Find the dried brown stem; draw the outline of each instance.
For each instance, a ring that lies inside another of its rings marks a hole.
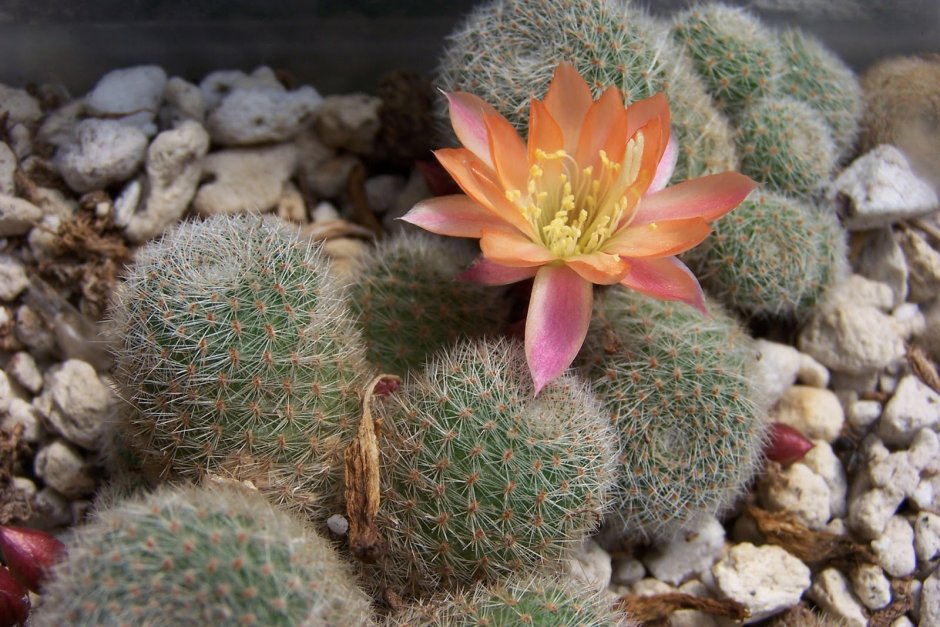
[[[699,597],[683,593],[674,592],[648,596],[625,595],[618,600],[616,605],[617,609],[625,612],[632,618],[646,625],[653,624],[665,623],[673,612],[680,610],[696,610],[711,615],[724,616],[736,621],[742,621],[750,615],[746,607],[735,601],[728,599],[723,600]]]

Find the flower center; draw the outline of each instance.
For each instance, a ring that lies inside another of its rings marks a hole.
[[[537,239],[557,257],[564,258],[596,252],[620,226],[626,213],[631,207],[626,191],[638,176],[642,158],[644,139],[639,131],[627,143],[622,162],[611,161],[604,150],[598,151],[599,167],[581,165],[563,148],[549,154],[539,148],[535,152],[535,163],[530,165],[526,191],[508,189],[505,196],[516,205],[532,226]]]

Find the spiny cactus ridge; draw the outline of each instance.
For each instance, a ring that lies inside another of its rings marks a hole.
[[[355,585],[350,566],[342,561],[326,540],[312,533],[290,515],[272,506],[259,493],[241,486],[210,483],[204,486],[162,487],[149,496],[124,501],[98,513],[94,520],[76,530],[67,547],[67,557],[54,570],[52,578],[44,590],[42,605],[30,622],[38,627],[69,625],[248,625],[279,626],[366,625],[371,615],[368,597]]]
[[[494,585],[479,584],[470,590],[451,594],[409,607],[389,618],[385,627],[459,627],[529,625],[560,627],[628,627],[633,624],[624,613],[611,609],[609,600],[603,595],[568,576],[545,574],[535,574],[509,579]]]
[[[395,587],[422,594],[433,589],[527,570],[563,557],[597,525],[604,510],[616,454],[612,444],[615,439],[592,394],[580,380],[564,375],[535,396],[521,345],[502,339],[467,341],[429,361],[426,372],[408,379],[395,397],[379,407],[383,425],[379,444],[382,454],[382,502],[378,519],[390,545],[375,577]]]
[[[410,369],[421,367],[429,355],[441,348],[455,343],[458,338],[500,333],[508,308],[502,289],[456,280],[457,275],[468,267],[473,258],[472,250],[458,242],[432,235],[401,232],[380,243],[362,264],[351,291],[351,307],[358,316],[368,351],[369,360],[381,370],[404,376]]]
[[[277,221],[256,216],[221,216],[202,222],[184,223],[161,240],[142,248],[123,285],[112,314],[118,340],[116,377],[136,411],[127,411],[126,426],[134,446],[163,472],[196,479],[209,472],[250,480],[279,503],[313,514],[323,513],[317,494],[340,495],[343,451],[351,439],[359,409],[358,392],[368,379],[363,344],[347,306],[345,291],[333,279],[317,247]]]
[[[730,213],[713,224],[713,233],[703,244],[688,252],[684,258],[702,282],[706,291],[725,305],[750,317],[771,317],[806,320],[814,306],[847,266],[845,241],[846,235],[833,212],[822,210],[809,202],[770,192],[757,190]]]
[[[590,329],[580,360],[621,440],[619,483],[615,491],[611,528],[633,536],[668,537],[695,524],[702,515],[718,513],[740,493],[760,461],[765,425],[752,396],[746,373],[755,355],[741,327],[712,305],[709,317],[685,304],[656,300],[616,285],[597,300]]]
[[[611,0],[497,0],[477,6],[448,40],[437,75],[438,86],[449,91],[461,90],[479,95],[507,117],[524,136],[527,128],[530,97],[543,98],[555,68],[562,61],[571,62],[591,86],[596,97],[611,85],[620,89],[627,104],[665,91],[670,102],[674,131],[680,150],[674,181],[726,170],[734,166],[735,158],[728,123],[713,106],[697,77],[687,70],[677,47],[670,40],[668,34],[640,9],[627,2]],[[439,117],[444,137],[451,137],[444,99],[439,99]]]

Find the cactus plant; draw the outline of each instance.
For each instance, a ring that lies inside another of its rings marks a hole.
[[[439,348],[452,344],[461,336],[469,337],[500,332],[508,307],[500,290],[455,279],[473,261],[473,251],[462,242],[422,233],[400,232],[379,244],[362,264],[351,292],[351,309],[358,315],[371,362],[383,371],[404,375],[410,369],[422,366],[427,357]]]
[[[774,34],[745,9],[717,3],[711,3],[687,10],[675,16],[672,31],[674,40],[684,48],[692,59],[696,70],[703,79],[708,90],[720,107],[734,114],[759,99],[772,93],[774,88]]]
[[[615,86],[622,91],[626,105],[664,90],[670,102],[673,125],[680,151],[673,181],[677,181],[733,168],[735,157],[728,124],[711,103],[697,79],[684,66],[682,56],[665,31],[638,8],[626,2],[611,0],[495,0],[477,7],[448,39],[437,76],[438,87],[450,91],[460,90],[478,94],[510,120],[521,134],[528,126],[528,109],[531,97],[543,97],[555,68],[562,60],[572,63],[598,96],[606,87]],[[441,97],[437,112],[444,136],[450,137],[446,105]]]
[[[739,494],[760,462],[765,426],[745,373],[755,354],[745,334],[733,320],[713,306],[708,318],[686,304],[656,300],[616,285],[596,302],[594,316],[582,355],[582,363],[621,438],[620,472],[610,523],[611,531],[642,537],[667,537],[696,524],[700,516],[719,513]]]
[[[714,223],[712,235],[700,246],[686,253],[684,259],[700,279],[704,288],[725,305],[748,316],[786,318],[805,321],[816,303],[847,267],[845,234],[835,215],[804,201],[769,192],[755,191],[731,213]]]
[[[847,157],[853,149],[858,132],[862,109],[861,89],[855,75],[849,67],[816,39],[798,30],[783,31],[779,38],[782,70],[779,79],[779,89],[784,93],[805,102],[822,114],[831,130],[839,159]]]
[[[147,497],[128,500],[96,514],[95,520],[76,530],[67,547],[67,558],[56,567],[44,592],[42,605],[30,623],[39,627],[55,625],[285,625],[365,625],[369,619],[369,600],[355,585],[349,565],[343,563],[327,541],[306,529],[297,519],[267,503],[259,493],[241,486],[211,483],[204,486],[163,487]]]
[[[569,577],[547,574],[533,574],[516,579],[512,578],[495,585],[479,584],[469,591],[451,594],[409,607],[389,618],[386,623],[387,627],[459,627],[529,625],[560,627],[626,627],[632,624],[626,614],[611,609],[609,600],[597,591]]]
[[[377,581],[415,593],[524,570],[562,558],[596,526],[605,507],[607,489],[613,480],[614,436],[587,386],[574,377],[561,376],[535,396],[521,344],[503,339],[467,341],[430,359],[425,372],[406,381],[399,393],[378,409],[383,424],[379,444],[382,456],[382,502],[377,521],[388,541],[388,550],[374,576]]]
[[[324,512],[316,494],[339,495],[343,468],[342,453],[353,435],[359,404],[357,393],[368,379],[363,345],[346,303],[345,291],[332,277],[318,248],[275,220],[251,216],[219,216],[203,222],[184,223],[161,240],[142,248],[119,293],[111,314],[118,340],[116,378],[136,410],[127,412],[126,427],[137,449],[162,472],[195,479],[210,471],[252,481],[275,500],[312,515]]]
[[[741,172],[766,185],[768,189],[793,196],[810,196],[828,181],[835,164],[836,150],[829,128],[821,114],[804,102],[788,97],[762,99],[741,112],[735,138],[739,153]]]

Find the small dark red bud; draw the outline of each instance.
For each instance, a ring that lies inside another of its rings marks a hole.
[[[766,458],[787,466],[803,458],[808,451],[813,448],[814,444],[802,434],[791,426],[777,422],[770,424],[769,439],[764,449],[764,454]]]
[[[401,384],[401,379],[393,376],[387,376],[379,380],[375,385],[372,392],[377,396],[386,396],[395,393],[399,388]]]
[[[0,551],[7,566],[15,577],[32,591],[38,592],[50,568],[60,559],[65,549],[64,544],[50,534],[36,529],[5,526],[0,526]]]
[[[441,196],[461,193],[461,190],[449,173],[437,161],[421,160],[417,160],[416,165],[421,172],[428,188],[434,196]]]
[[[12,627],[26,622],[30,609],[30,599],[27,591],[12,575],[9,570],[4,567],[0,566],[0,627]]]

